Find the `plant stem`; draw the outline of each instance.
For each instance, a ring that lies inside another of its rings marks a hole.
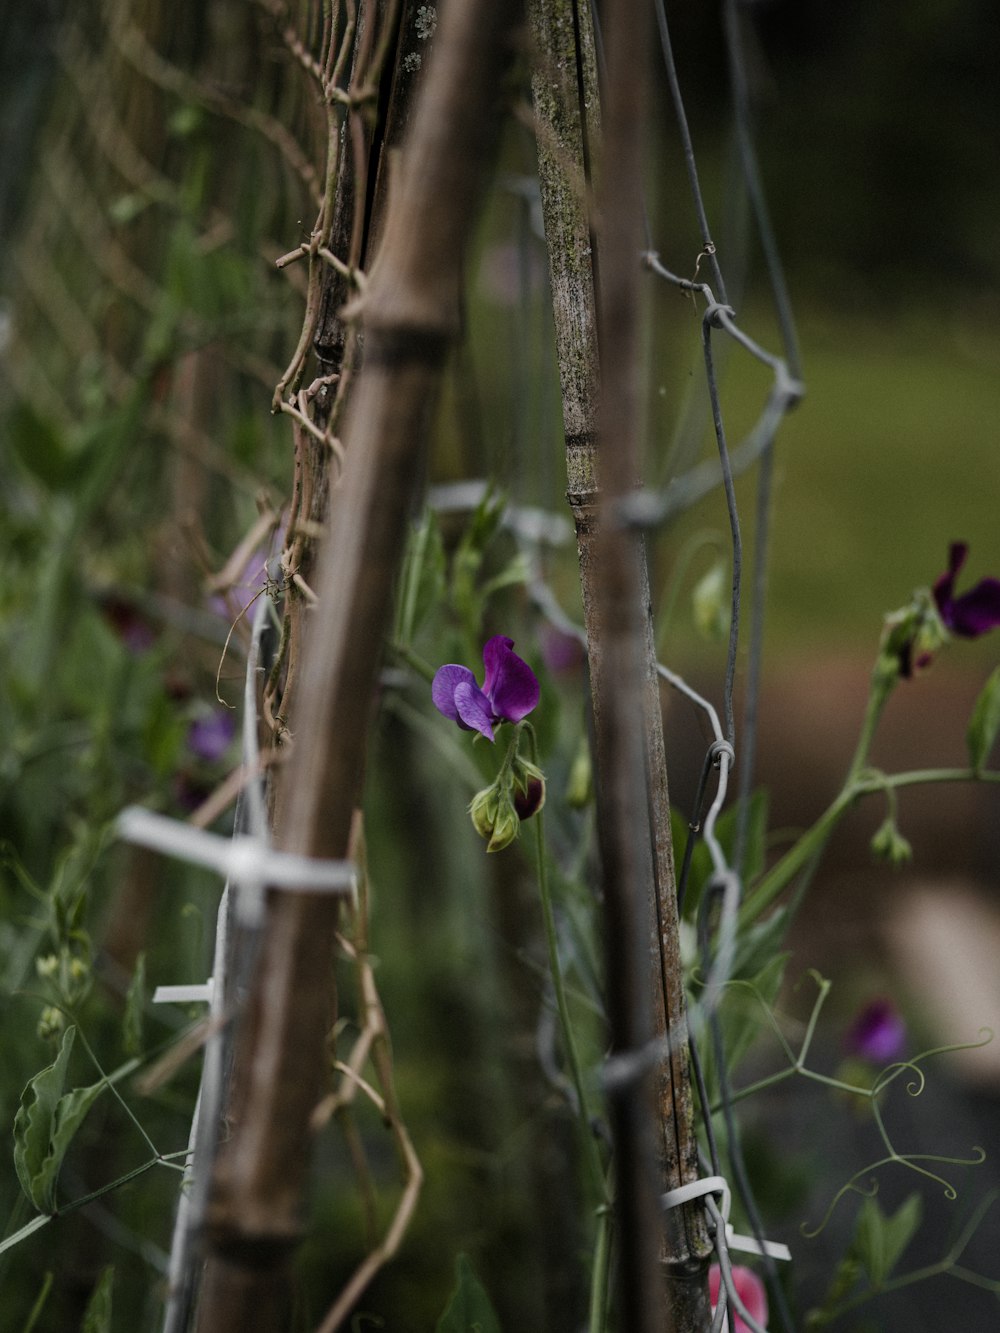
[[[606,1327],[613,1216],[610,1206],[602,1206],[597,1212],[597,1231],[594,1247],[590,1294],[590,1305],[588,1323],[588,1333],[602,1333]]]
[[[536,840],[536,871],[551,975],[565,1056],[577,1101],[577,1107],[583,1133],[588,1173],[594,1195],[604,1206],[609,1203],[603,1167],[591,1120],[559,957],[558,942],[551,892],[548,879],[545,849],[543,815],[541,809],[534,815]],[[533,728],[527,722],[524,726],[528,735],[532,761],[537,764],[537,744]],[[516,750],[516,739],[511,748]]]

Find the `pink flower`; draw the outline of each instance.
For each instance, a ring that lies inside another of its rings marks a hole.
[[[768,1312],[766,1292],[763,1282],[753,1270],[744,1266],[734,1265],[731,1270],[735,1288],[749,1315],[762,1327],[766,1327]],[[711,1303],[714,1311],[718,1302],[720,1289],[722,1282],[720,1266],[716,1264],[711,1267],[709,1275],[709,1287]],[[735,1315],[735,1328],[738,1333],[749,1333],[749,1326],[736,1310]]]

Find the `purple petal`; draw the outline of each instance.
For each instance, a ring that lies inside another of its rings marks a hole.
[[[870,1002],[860,1013],[847,1034],[846,1043],[851,1052],[876,1064],[886,1064],[901,1057],[906,1043],[906,1028],[903,1019],[890,1001],[883,999]]]
[[[955,581],[964,564],[968,554],[968,543],[956,542],[950,545],[948,570],[936,580],[933,586],[933,594],[940,613],[947,624],[947,610],[952,602]]]
[[[941,608],[942,619],[948,628],[960,636],[977,637],[1000,625],[1000,580],[985,577],[968,592],[950,601],[946,608]]]
[[[190,724],[187,735],[187,746],[191,753],[204,761],[212,763],[222,758],[234,737],[236,729],[236,721],[233,713],[222,709],[216,709],[210,714],[197,718]]]
[[[483,655],[486,672],[484,691],[491,701],[494,718],[515,722],[519,721],[534,709],[538,703],[540,690],[539,683],[531,667],[512,651],[514,641],[504,636],[494,636],[485,645]]]
[[[473,678],[460,682],[455,688],[454,699],[459,725],[467,729],[477,730],[492,742],[494,738],[492,724],[492,712],[489,700],[476,684]]]
[[[446,717],[459,723],[459,715],[455,700],[455,691],[460,684],[471,683],[475,688],[475,679],[472,672],[464,666],[453,664],[448,664],[441,667],[436,673],[432,683],[432,700],[436,708]]]
[[[483,647],[483,659],[486,670],[483,689],[486,694],[492,697],[493,687],[503,663],[503,655],[510,652],[513,647],[513,640],[505,636],[498,635],[490,638]]]

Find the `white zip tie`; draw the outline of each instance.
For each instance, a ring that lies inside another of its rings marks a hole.
[[[210,976],[206,983],[182,985],[162,985],[157,987],[153,995],[152,1002],[156,1004],[165,1003],[211,1003],[213,996],[213,980]]]
[[[775,1259],[791,1261],[791,1253],[788,1247],[782,1243],[765,1241],[763,1247],[753,1238],[736,1234],[728,1220],[731,1203],[731,1190],[726,1180],[721,1175],[703,1178],[665,1193],[661,1199],[662,1208],[668,1209],[707,1195],[720,1195],[719,1209],[725,1225],[726,1244],[729,1248],[758,1255],[765,1254]]]
[[[355,899],[357,890],[356,865],[350,861],[319,859],[274,849],[257,837],[242,834],[225,838],[140,807],[127,807],[117,818],[117,832],[123,839],[190,863],[208,867],[247,891],[252,916],[259,916],[264,887],[312,893],[327,893]]]

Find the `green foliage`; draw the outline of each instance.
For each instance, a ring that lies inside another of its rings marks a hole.
[[[695,627],[702,636],[712,642],[721,641],[728,634],[731,616],[731,594],[726,563],[720,559],[715,562],[699,580],[692,591],[692,608]]]
[[[481,586],[481,579],[488,551],[498,535],[507,501],[505,495],[488,486],[465,527],[452,557],[449,589],[451,601],[463,630],[470,639],[478,638],[484,610],[484,598]]]
[[[967,743],[971,766],[977,771],[981,769],[988,758],[1000,730],[1000,666],[990,676],[976,701],[967,731]]]
[[[136,1056],[141,1052],[143,1040],[143,1021],[146,998],[146,952],[140,952],[137,958],[135,969],[128,989],[123,1020],[123,1046],[127,1055]]]
[[[412,530],[404,557],[397,608],[396,641],[403,646],[410,646],[432,610],[439,606],[444,595],[446,582],[446,559],[438,520],[434,512],[426,508],[419,522]]]
[[[81,1123],[94,1102],[107,1085],[104,1079],[89,1087],[63,1092],[76,1029],[71,1026],[65,1031],[58,1055],[52,1064],[35,1076],[25,1088],[14,1124],[14,1161],[19,1181],[27,1197],[40,1212],[52,1213],[56,1206],[56,1184],[64,1157]]]
[[[834,1275],[821,1307],[810,1311],[806,1321],[807,1330],[824,1328],[833,1320],[844,1303],[857,1294],[858,1285],[866,1274],[873,1294],[879,1290],[889,1277],[919,1227],[922,1214],[922,1198],[913,1192],[892,1215],[884,1214],[875,1196],[866,1197],[859,1210],[852,1240]]]
[[[679,866],[690,835],[697,837],[691,858],[682,914],[687,921],[696,920],[704,889],[713,876],[713,865],[710,851],[700,834],[691,835],[687,818],[676,807],[672,807],[671,813],[673,844]],[[766,790],[758,790],[751,795],[747,820],[742,871],[745,884],[751,886],[765,868],[768,827],[768,798]],[[729,806],[716,821],[715,834],[727,858],[732,857],[737,824],[736,806]],[[744,970],[735,975],[747,975]]]
[[[112,1302],[115,1268],[110,1264],[103,1272],[88,1302],[81,1327],[81,1333],[112,1333]]]
[[[918,1228],[922,1213],[921,1197],[913,1192],[894,1214],[886,1216],[875,1197],[866,1198],[859,1211],[853,1249],[867,1273],[873,1287],[878,1288],[885,1282]]]
[[[456,1286],[443,1313],[436,1326],[435,1333],[501,1333],[499,1321],[487,1294],[484,1288],[477,1278],[467,1257],[463,1254],[458,1257],[456,1264]]]

